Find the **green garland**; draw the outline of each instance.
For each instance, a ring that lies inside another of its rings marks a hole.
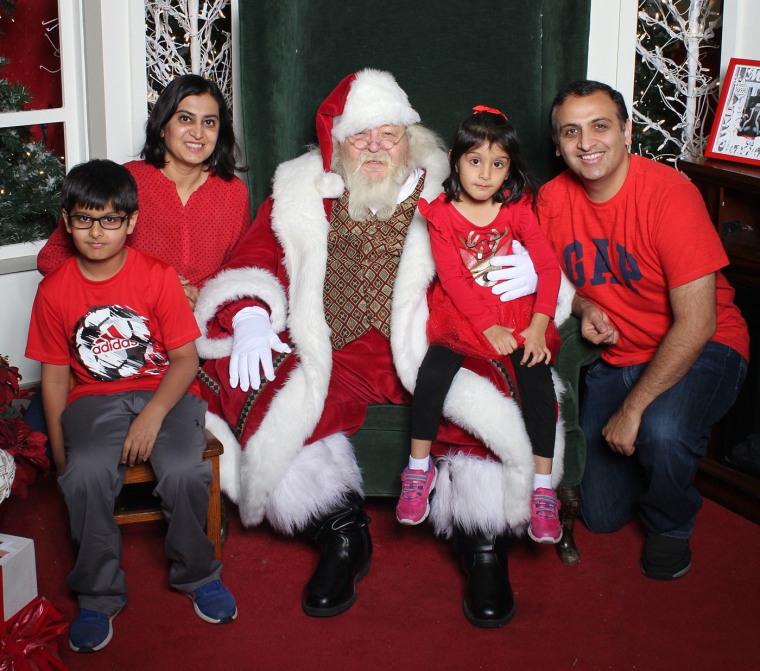
[[[33,140],[28,127],[0,128],[0,246],[48,238],[56,224],[60,207],[60,189],[64,174],[64,167],[61,162],[42,142]],[[0,82],[0,112],[22,111],[31,98],[27,89],[20,84],[11,82],[3,78]],[[1,0],[0,7],[8,12],[8,2]],[[0,69],[9,61],[0,56]]]
[[[0,10],[3,10],[8,18],[13,19],[13,10],[18,0],[0,0]]]

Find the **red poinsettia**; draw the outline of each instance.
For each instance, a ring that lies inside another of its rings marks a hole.
[[[37,469],[47,473],[50,465],[45,448],[47,437],[41,432],[32,432],[29,424],[24,421],[18,408],[12,403],[16,400],[28,398],[30,392],[19,389],[21,376],[17,367],[11,366],[7,358],[0,354],[0,448],[12,456],[16,464],[16,473],[10,492],[26,497],[27,488],[34,480]]]
[[[18,397],[19,393],[19,382],[21,376],[17,367],[11,366],[6,358],[0,355],[0,408],[4,408],[11,405],[12,401]]]

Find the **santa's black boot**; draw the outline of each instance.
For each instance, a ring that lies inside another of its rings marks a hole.
[[[467,576],[467,587],[463,605],[464,614],[469,622],[478,627],[487,628],[501,627],[510,621],[515,611],[515,598],[508,578],[507,554],[509,543],[507,536],[465,534],[461,529],[454,529],[454,549],[459,554],[461,567]]]
[[[302,603],[303,610],[308,616],[327,617],[343,613],[354,604],[356,597],[356,583],[369,572],[372,547],[368,526],[370,519],[361,508],[362,500],[358,495],[352,495],[344,507],[309,524],[305,532],[320,545],[320,557],[316,571],[307,585]]]

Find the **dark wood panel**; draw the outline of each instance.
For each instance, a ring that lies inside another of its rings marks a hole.
[[[754,299],[754,292],[760,288],[760,167],[713,159],[702,158],[678,162],[677,167],[689,177],[701,192],[711,218],[719,233],[730,262],[724,273],[737,290],[737,300],[749,325],[753,352],[756,352],[760,319],[760,302]],[[760,524],[760,479],[730,466],[725,457],[727,451],[744,436],[758,430],[756,417],[760,416],[760,394],[758,390],[758,357],[753,354],[750,358],[749,374],[737,403],[724,420],[714,428],[706,459],[701,466],[696,483],[703,495]]]

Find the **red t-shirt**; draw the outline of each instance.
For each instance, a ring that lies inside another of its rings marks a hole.
[[[199,287],[231,259],[233,250],[250,226],[251,220],[247,187],[238,177],[226,181],[212,173],[183,206],[176,189],[176,184],[155,167],[143,161],[134,161],[124,164],[137,181],[139,214],[135,231],[128,237],[127,245],[144,253],[158,258],[171,265],[192,284]],[[75,254],[73,243],[62,220],[37,257],[38,269],[44,276],[54,270],[66,259]]]
[[[651,359],[673,322],[669,294],[670,290],[715,272],[717,292],[717,330],[711,340],[730,346],[747,359],[749,354],[749,337],[745,321],[733,301],[734,291],[719,269],[728,264],[728,259],[699,192],[687,178],[673,168],[632,154],[628,174],[620,191],[603,204],[591,201],[576,176],[569,169],[541,187],[538,200],[538,213],[541,226],[560,260],[560,264],[580,295],[601,306],[620,335],[618,344],[604,348],[602,356],[610,364],[624,366],[647,362]]]
[[[169,366],[167,352],[195,340],[200,332],[175,271],[163,262],[130,249],[125,264],[115,276],[103,281],[88,280],[80,271],[76,257],[72,257],[40,282],[33,306],[26,352],[28,358],[55,365],[70,364],[76,383],[67,399],[69,403],[82,396],[108,394],[137,390],[155,391]],[[188,391],[200,397],[199,383],[195,379]]]
[[[481,331],[495,324],[521,331],[527,328],[535,311],[554,317],[561,276],[556,255],[541,231],[528,198],[500,208],[494,221],[487,227],[476,227],[450,203],[445,202],[445,193],[429,203],[420,198],[419,210],[428,219],[428,229],[439,282],[433,284],[429,297],[428,339],[431,343],[447,345],[456,351],[475,356],[493,357],[497,354]],[[539,278],[537,294],[505,302],[490,291],[494,282],[486,280],[485,275],[495,268],[489,264],[493,256],[511,254],[514,238],[526,245]],[[547,344],[555,355],[559,345],[559,337],[553,320],[547,329]]]

